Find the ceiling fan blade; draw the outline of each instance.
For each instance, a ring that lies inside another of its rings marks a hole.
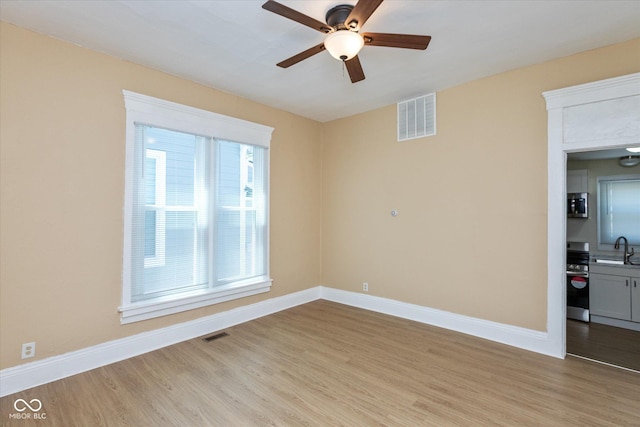
[[[283,68],[287,68],[295,64],[316,54],[324,50],[325,50],[324,43],[315,46],[289,58],[275,65]]]
[[[352,83],[355,83],[365,79],[364,72],[358,57],[356,54],[352,59],[345,61],[345,64]]]
[[[273,0],[269,0],[261,6],[262,8],[269,11],[314,29],[321,32],[326,33],[330,32],[332,29],[326,24],[279,3]]]
[[[383,1],[384,0],[359,0],[352,10],[347,18],[344,23],[347,28],[354,30],[359,30]]]
[[[366,45],[376,46],[380,46],[415,49],[425,50],[429,44],[431,36],[400,34],[378,33],[361,33]]]

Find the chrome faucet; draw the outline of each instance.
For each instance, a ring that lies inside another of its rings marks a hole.
[[[632,247],[631,252],[628,252],[628,242],[627,238],[623,236],[620,236],[616,239],[614,247],[615,249],[619,249],[620,247],[620,241],[624,239],[624,264],[631,264],[630,258],[634,255],[634,250]]]

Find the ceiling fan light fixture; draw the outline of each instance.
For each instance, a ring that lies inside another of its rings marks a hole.
[[[624,156],[619,159],[619,164],[624,167],[632,167],[637,165],[640,164],[640,156],[636,156],[633,155],[629,156]]]
[[[640,153],[640,147],[630,147],[625,149],[628,151],[634,153]]]
[[[347,30],[338,30],[328,35],[323,43],[325,47],[333,57],[339,60],[344,61],[350,60],[357,55],[364,45],[364,39],[358,33]]]

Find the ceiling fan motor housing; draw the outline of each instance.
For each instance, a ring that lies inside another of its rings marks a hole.
[[[343,29],[347,28],[345,22],[354,7],[351,5],[337,5],[328,11],[325,18],[328,25],[336,29]]]

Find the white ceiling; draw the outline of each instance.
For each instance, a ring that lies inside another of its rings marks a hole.
[[[359,55],[367,79],[354,85],[340,62],[322,52],[287,69],[276,67],[276,63],[323,41],[322,33],[262,9],[263,0],[202,1],[140,0],[81,1],[75,0],[29,1],[1,0],[0,18],[4,21],[140,64],[322,122],[348,116],[501,72],[640,37],[640,1],[491,0],[455,1],[386,0],[364,26],[363,31],[431,35],[433,40],[426,51],[366,46]],[[279,0],[284,4],[323,22],[327,10],[338,4],[355,4],[356,0],[310,1]]]

